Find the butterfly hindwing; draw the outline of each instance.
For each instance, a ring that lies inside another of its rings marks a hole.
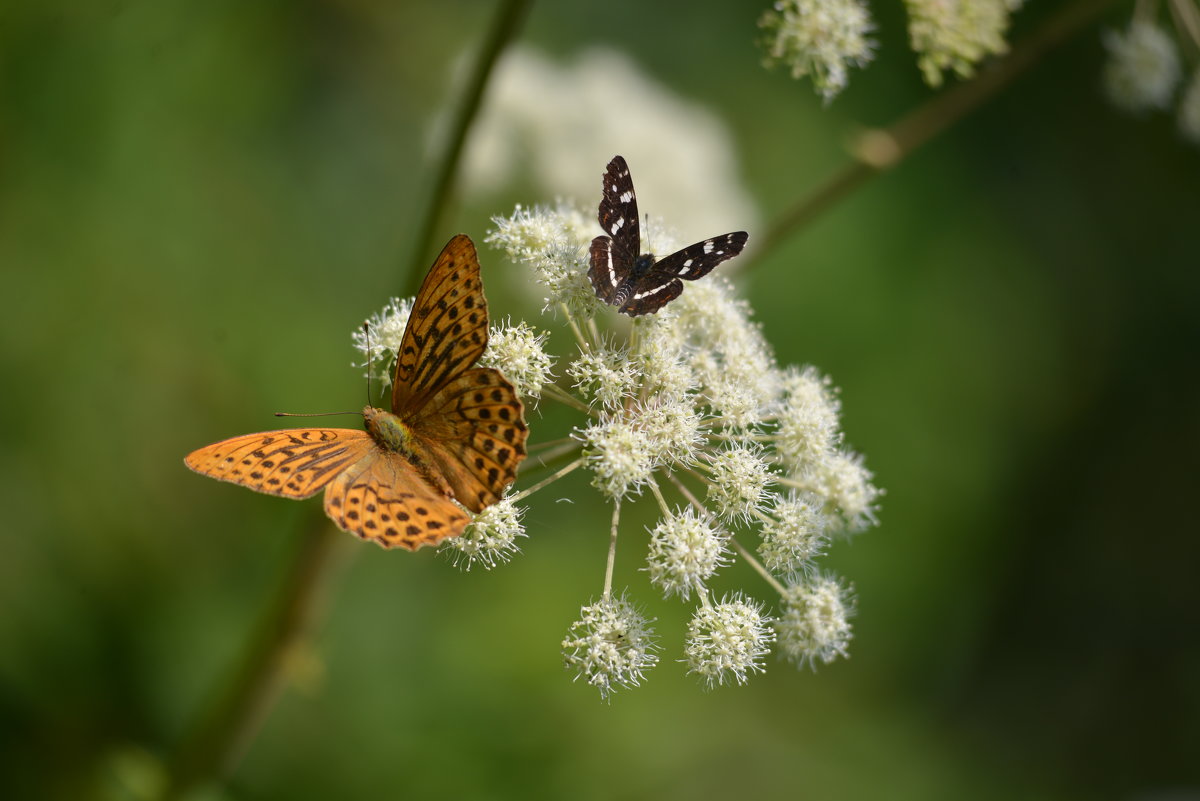
[[[528,431],[523,415],[523,406],[512,386],[502,374],[492,368],[478,368],[466,372],[444,387],[430,400],[412,424],[414,432],[423,442],[431,460],[448,483],[456,500],[476,513],[500,499],[505,488],[515,480],[517,467],[525,457]]]
[[[439,389],[473,364],[484,353],[488,338],[488,319],[486,301],[483,294],[477,253],[469,237],[461,234],[452,238],[437,258],[416,296],[397,356],[392,392],[392,412],[409,418]]]
[[[338,475],[326,488],[324,506],[327,514],[341,529],[387,548],[398,547],[414,550],[425,545],[434,545],[446,538],[458,536],[469,522],[469,515],[451,500],[438,492],[417,474],[410,463],[397,453],[378,448]]]
[[[652,271],[637,284],[629,298],[619,307],[620,311],[630,316],[638,316],[644,314],[657,312],[664,305],[679,296],[683,290],[683,285],[678,279],[668,274],[657,274]]]
[[[360,459],[374,447],[371,437],[362,430],[309,428],[263,432],[235,437],[195,450],[184,459],[187,466],[197,472],[213,478],[238,484],[260,492],[297,499],[310,497],[328,484],[343,470]]]
[[[623,265],[619,273],[612,249],[613,241],[609,236],[600,236],[593,239],[590,248],[590,266],[588,272],[589,277],[598,297],[606,303],[612,304],[617,288],[628,271],[629,264]]]

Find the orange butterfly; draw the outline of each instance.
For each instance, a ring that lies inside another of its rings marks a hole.
[[[470,238],[460,233],[447,244],[428,273],[416,297],[396,359],[390,412],[369,406],[362,410],[366,431],[322,428],[287,429],[235,437],[191,452],[184,463],[198,473],[275,495],[302,500],[325,488],[324,510],[341,529],[385,547],[419,548],[461,534],[470,518],[461,506],[474,513],[499,500],[526,454],[527,428],[520,399],[507,379],[495,368],[470,368],[483,353],[488,342],[488,317],[476,250]]]

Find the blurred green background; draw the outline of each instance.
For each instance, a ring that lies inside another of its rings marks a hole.
[[[641,689],[618,693],[608,705],[562,670],[558,642],[603,578],[607,510],[580,476],[534,498],[523,556],[501,569],[462,574],[432,553],[389,553],[351,540],[313,649],[224,791],[224,798],[827,799],[1200,799],[1200,548],[1192,515],[1197,504],[1200,151],[1180,141],[1167,114],[1133,120],[1107,107],[1098,88],[1103,51],[1096,26],[1054,51],[1022,80],[891,172],[870,182],[738,279],[783,363],[815,363],[842,387],[847,436],[886,488],[880,527],[835,548],[826,563],[855,584],[859,607],[851,659],[810,674],[776,662],[749,686],[704,693],[678,662],[688,607],[660,600],[637,569],[644,551],[631,518],[616,578],[658,618],[664,660]],[[132,798],[214,695],[276,590],[312,509],[198,478],[181,464],[187,450],[227,436],[274,427],[273,411],[359,409],[365,390],[348,341],[358,322],[411,285],[412,241],[431,186],[430,125],[455,100],[454,65],[480,41],[495,6],[474,2],[101,0],[73,3],[17,1],[0,6],[0,258],[4,283],[0,581],[0,796],[7,798]],[[767,2],[611,2],[535,4],[519,39],[564,64],[589,46],[623,50],[649,78],[725,120],[746,190],[769,221],[844,162],[842,142],[859,125],[884,125],[927,99],[897,9],[876,2],[880,56],[829,109],[802,83],[760,69],[755,22]],[[517,177],[500,188],[462,197],[438,242],[461,230],[481,241],[491,216],[556,194]],[[481,248],[493,314],[537,319],[519,269]],[[580,147],[586,173],[599,177],[605,157],[638,147],[619,137]],[[531,415],[535,439],[561,436],[569,417]],[[735,565],[718,584],[768,594],[749,570]],[[1047,1],[1018,13],[1015,42],[1058,4]],[[667,188],[659,176],[638,188],[645,207]],[[1131,8],[1117,4],[1104,24],[1123,27]]]

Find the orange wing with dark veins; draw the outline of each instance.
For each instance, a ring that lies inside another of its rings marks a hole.
[[[523,407],[512,386],[499,371],[489,368],[477,368],[462,374],[434,395],[411,422],[412,428],[428,451],[428,457],[443,475],[458,501],[475,513],[499,500],[507,486],[515,480],[517,467],[525,457],[528,431],[523,415]]]
[[[361,430],[308,428],[272,431],[238,436],[196,450],[184,457],[186,465],[194,471],[213,478],[238,484],[263,493],[297,499],[310,497],[324,487],[348,466],[358,461],[373,450],[375,446],[367,433]]]
[[[356,464],[341,472],[326,490],[324,504],[327,515],[343,530],[387,548],[398,547],[414,550],[426,545],[435,545],[445,538],[458,536],[469,522],[467,513],[420,478],[406,460],[395,452],[375,449]]]
[[[468,236],[461,234],[452,238],[439,255],[418,292],[397,355],[392,394],[392,412],[408,420],[414,417],[432,395],[474,364],[484,351],[488,340],[488,314],[480,276],[480,267],[475,247]]]

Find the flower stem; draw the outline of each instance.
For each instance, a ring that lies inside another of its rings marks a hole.
[[[731,536],[729,540],[738,552],[747,563],[766,580],[769,585],[778,592],[781,596],[785,594],[786,589],[735,537]]]
[[[612,582],[614,571],[620,509],[620,498],[616,498],[614,502],[611,529],[610,542],[607,560],[604,584],[603,596],[606,600],[611,597]]]
[[[674,473],[669,473],[668,478],[674,484],[676,488],[692,506],[706,519],[711,518],[712,514],[687,487]]]
[[[426,272],[425,267],[432,254],[447,212],[463,150],[469,131],[482,103],[485,89],[500,54],[519,29],[531,0],[502,0],[474,66],[469,82],[456,110],[437,169],[432,197],[416,237],[409,279],[411,294],[415,294]]]
[[[546,384],[543,388],[543,397],[559,402],[575,410],[594,417],[599,416],[599,413],[560,387],[555,384]]]
[[[656,480],[651,479],[649,486],[664,516],[670,514],[670,510],[666,502]]]
[[[278,595],[254,633],[239,668],[208,715],[199,720],[172,760],[169,785],[164,795],[166,799],[182,798],[189,789],[208,781],[220,781],[230,774],[246,751],[284,687],[288,660],[304,643],[324,604],[326,587],[337,560],[335,550],[343,536],[321,514],[303,535]]]
[[[1002,58],[981,70],[976,77],[943,91],[886,129],[873,129],[862,132],[849,148],[857,160],[842,167],[808,195],[772,223],[749,260],[743,263],[742,269],[750,269],[792,235],[869,179],[896,165],[921,146],[954,124],[1014,81],[1046,54],[1095,19],[1113,0],[1078,0],[1060,9]]]
[[[512,496],[511,501],[517,502],[572,472],[584,464],[586,458],[580,457],[534,485],[519,492]]]
[[[560,303],[560,308],[572,332],[581,351],[586,354],[591,352],[591,345],[588,340],[583,334],[569,308],[565,303]],[[592,329],[593,339],[598,341],[594,327],[594,323],[592,323]]]

